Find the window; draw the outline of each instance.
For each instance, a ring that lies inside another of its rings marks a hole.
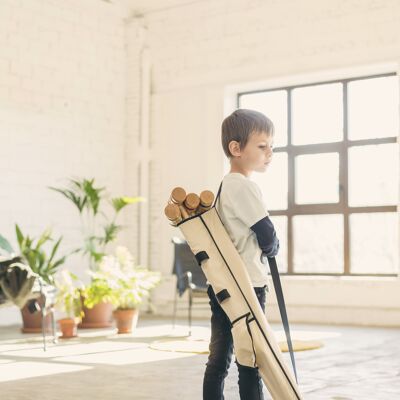
[[[277,258],[279,270],[287,274],[392,276],[398,274],[399,232],[399,220],[396,208],[399,201],[399,150],[397,140],[399,129],[399,82],[396,73],[387,74],[263,90],[238,94],[238,107],[253,109],[264,112],[275,124],[274,159],[266,173],[254,173],[253,178],[260,187],[281,243],[281,250]]]

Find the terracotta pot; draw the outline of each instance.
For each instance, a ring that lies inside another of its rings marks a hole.
[[[21,310],[21,314],[23,323],[23,327],[21,329],[22,333],[42,333],[42,320],[41,311],[38,311],[32,314],[28,309],[27,303]],[[47,333],[51,332],[51,313],[48,313],[45,317],[45,330]],[[37,300],[41,308],[44,304],[45,300],[43,296],[42,296],[37,299]]]
[[[92,308],[90,309],[84,306],[83,307],[84,317],[83,315],[82,322],[77,326],[80,328],[104,328],[112,326],[112,315],[113,305],[110,303],[103,302],[97,304]],[[83,299],[82,302],[83,305]]]
[[[75,319],[71,318],[65,318],[58,320],[58,321],[62,335],[60,338],[72,338],[77,336],[77,322]]]
[[[113,311],[113,315],[117,325],[118,333],[131,333],[134,328],[136,327],[138,319],[139,313],[139,309],[118,309]]]

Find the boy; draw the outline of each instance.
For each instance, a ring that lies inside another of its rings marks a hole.
[[[220,198],[216,206],[222,221],[230,237],[246,265],[254,289],[261,306],[264,311],[268,276],[268,271],[263,262],[267,263],[266,257],[273,257],[277,255],[279,248],[279,242],[273,225],[268,216],[259,186],[248,178],[253,171],[264,172],[271,161],[273,153],[272,148],[274,129],[273,123],[263,114],[256,111],[244,109],[238,109],[225,119],[222,124],[222,143],[223,149],[230,161],[230,171],[223,179]],[[230,321],[216,299],[212,286],[208,285],[208,294],[212,313],[211,320],[211,338],[209,348],[210,352],[204,376],[203,387],[203,400],[223,400],[224,380],[227,376],[232,357],[233,349]],[[236,360],[239,376],[239,391],[241,400],[263,400],[262,387],[262,382],[257,369],[239,365]]]

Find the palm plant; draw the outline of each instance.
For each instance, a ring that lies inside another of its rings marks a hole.
[[[123,229],[122,225],[118,225],[116,221],[121,210],[128,205],[144,201],[144,197],[117,197],[109,199],[105,192],[105,187],[96,187],[94,178],[90,179],[82,178],[84,179],[69,179],[69,187],[63,188],[49,187],[50,189],[60,193],[75,205],[79,212],[84,239],[84,245],[78,250],[89,258],[89,266],[92,271],[96,270],[96,266],[105,254],[106,246],[117,239],[118,233]],[[110,219],[101,207],[106,201],[112,208],[113,214]],[[102,216],[102,221],[98,218]]]

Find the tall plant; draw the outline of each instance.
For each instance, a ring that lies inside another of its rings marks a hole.
[[[67,188],[48,187],[61,194],[66,198],[77,208],[80,216],[83,233],[84,245],[78,250],[88,257],[90,270],[95,271],[98,263],[106,253],[106,246],[117,239],[118,234],[122,229],[122,225],[117,224],[117,218],[121,210],[128,205],[144,201],[144,197],[126,197],[126,196],[110,198],[107,196],[105,187],[97,187],[94,178],[90,179],[83,178],[81,179],[69,179],[69,183]],[[106,202],[111,207],[113,211],[111,218],[104,211],[103,206]]]

